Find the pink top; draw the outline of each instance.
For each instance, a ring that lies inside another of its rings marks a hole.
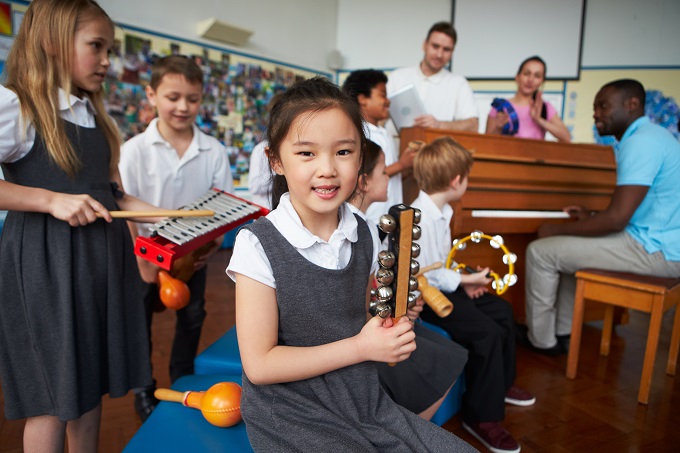
[[[545,138],[545,130],[531,118],[530,111],[530,105],[517,105],[509,101],[515,110],[518,118],[519,124],[518,132],[513,136],[521,138],[537,139],[542,140]],[[546,105],[547,117],[548,121],[556,115],[556,109],[549,103],[544,101],[544,105]],[[498,113],[495,108],[492,108],[489,113],[489,117],[495,117]]]

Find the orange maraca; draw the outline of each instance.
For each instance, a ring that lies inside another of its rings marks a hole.
[[[159,284],[159,291],[160,299],[166,307],[177,310],[184,308],[190,303],[190,291],[186,283],[178,279],[174,278],[165,270],[160,270],[158,274]]]
[[[168,389],[157,389],[154,394],[159,400],[183,403],[184,406],[199,409],[206,420],[214,426],[223,427],[229,427],[238,424],[241,419],[240,402],[242,389],[239,385],[233,382],[221,382],[213,385],[206,391],[193,391],[181,392]]]

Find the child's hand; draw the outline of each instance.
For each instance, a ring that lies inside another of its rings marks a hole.
[[[417,149],[408,147],[400,154],[399,161],[403,170],[411,168],[413,164],[414,159],[417,153]]]
[[[493,280],[488,277],[490,270],[491,269],[487,267],[482,269],[483,268],[478,267],[477,272],[466,274],[468,273],[461,273],[461,284],[482,285],[487,285]]]
[[[394,363],[406,360],[415,349],[415,335],[412,322],[405,316],[400,319],[394,326],[392,318],[383,319],[376,315],[366,323],[356,338],[358,342],[360,353],[364,360],[381,362]]]
[[[488,288],[483,285],[467,284],[462,284],[462,287],[470,299],[474,299],[478,298],[484,294],[488,292]]]
[[[217,251],[222,243],[224,236],[220,236],[220,237],[210,243],[209,242],[209,247],[205,252],[198,256],[193,266],[195,271],[200,269],[206,266],[208,261],[208,258]]]
[[[468,296],[472,299],[478,298],[489,291],[487,285],[493,280],[487,276],[491,270],[487,267],[482,269],[478,265],[477,272],[466,274],[461,274],[461,286]]]
[[[109,211],[100,203],[90,196],[85,194],[80,194],[76,195],[54,192],[50,199],[48,206],[48,213],[58,219],[66,222],[73,227],[86,225],[97,220],[97,212],[108,222],[112,221]]]

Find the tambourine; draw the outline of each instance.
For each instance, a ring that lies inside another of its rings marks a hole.
[[[511,286],[517,283],[518,278],[514,271],[514,264],[517,260],[517,256],[508,250],[504,244],[504,240],[500,235],[492,236],[486,235],[478,230],[461,239],[455,239],[452,243],[452,248],[448,256],[445,264],[447,268],[451,268],[455,262],[454,259],[457,251],[466,249],[468,240],[474,243],[479,243],[484,239],[488,240],[492,248],[501,249],[504,254],[502,258],[503,263],[508,266],[508,273],[501,278],[500,275],[493,271],[490,272],[490,276],[495,280],[492,283],[492,287],[498,295],[502,295]],[[470,269],[465,263],[456,263],[454,270],[459,272],[463,269]]]
[[[510,102],[505,99],[501,98],[494,98],[492,102],[491,106],[499,112],[505,112],[508,116],[509,120],[503,127],[501,132],[503,135],[507,135],[514,136],[518,132],[519,124],[519,119],[517,114],[514,108]]]

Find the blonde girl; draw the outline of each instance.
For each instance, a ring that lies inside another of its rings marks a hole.
[[[111,219],[110,209],[147,209],[151,206],[123,194],[117,169],[120,141],[116,128],[104,110],[101,86],[110,64],[108,55],[113,45],[114,32],[112,20],[93,0],[34,0],[29,6],[5,65],[6,83],[0,87],[0,162],[7,181],[0,181],[0,209],[9,211],[0,240],[0,368],[6,418],[26,419],[23,449],[27,452],[62,452],[66,435],[72,451],[97,451],[102,395],[123,396],[132,388],[148,385],[151,380],[143,307],[138,296],[140,283],[126,221]]]

